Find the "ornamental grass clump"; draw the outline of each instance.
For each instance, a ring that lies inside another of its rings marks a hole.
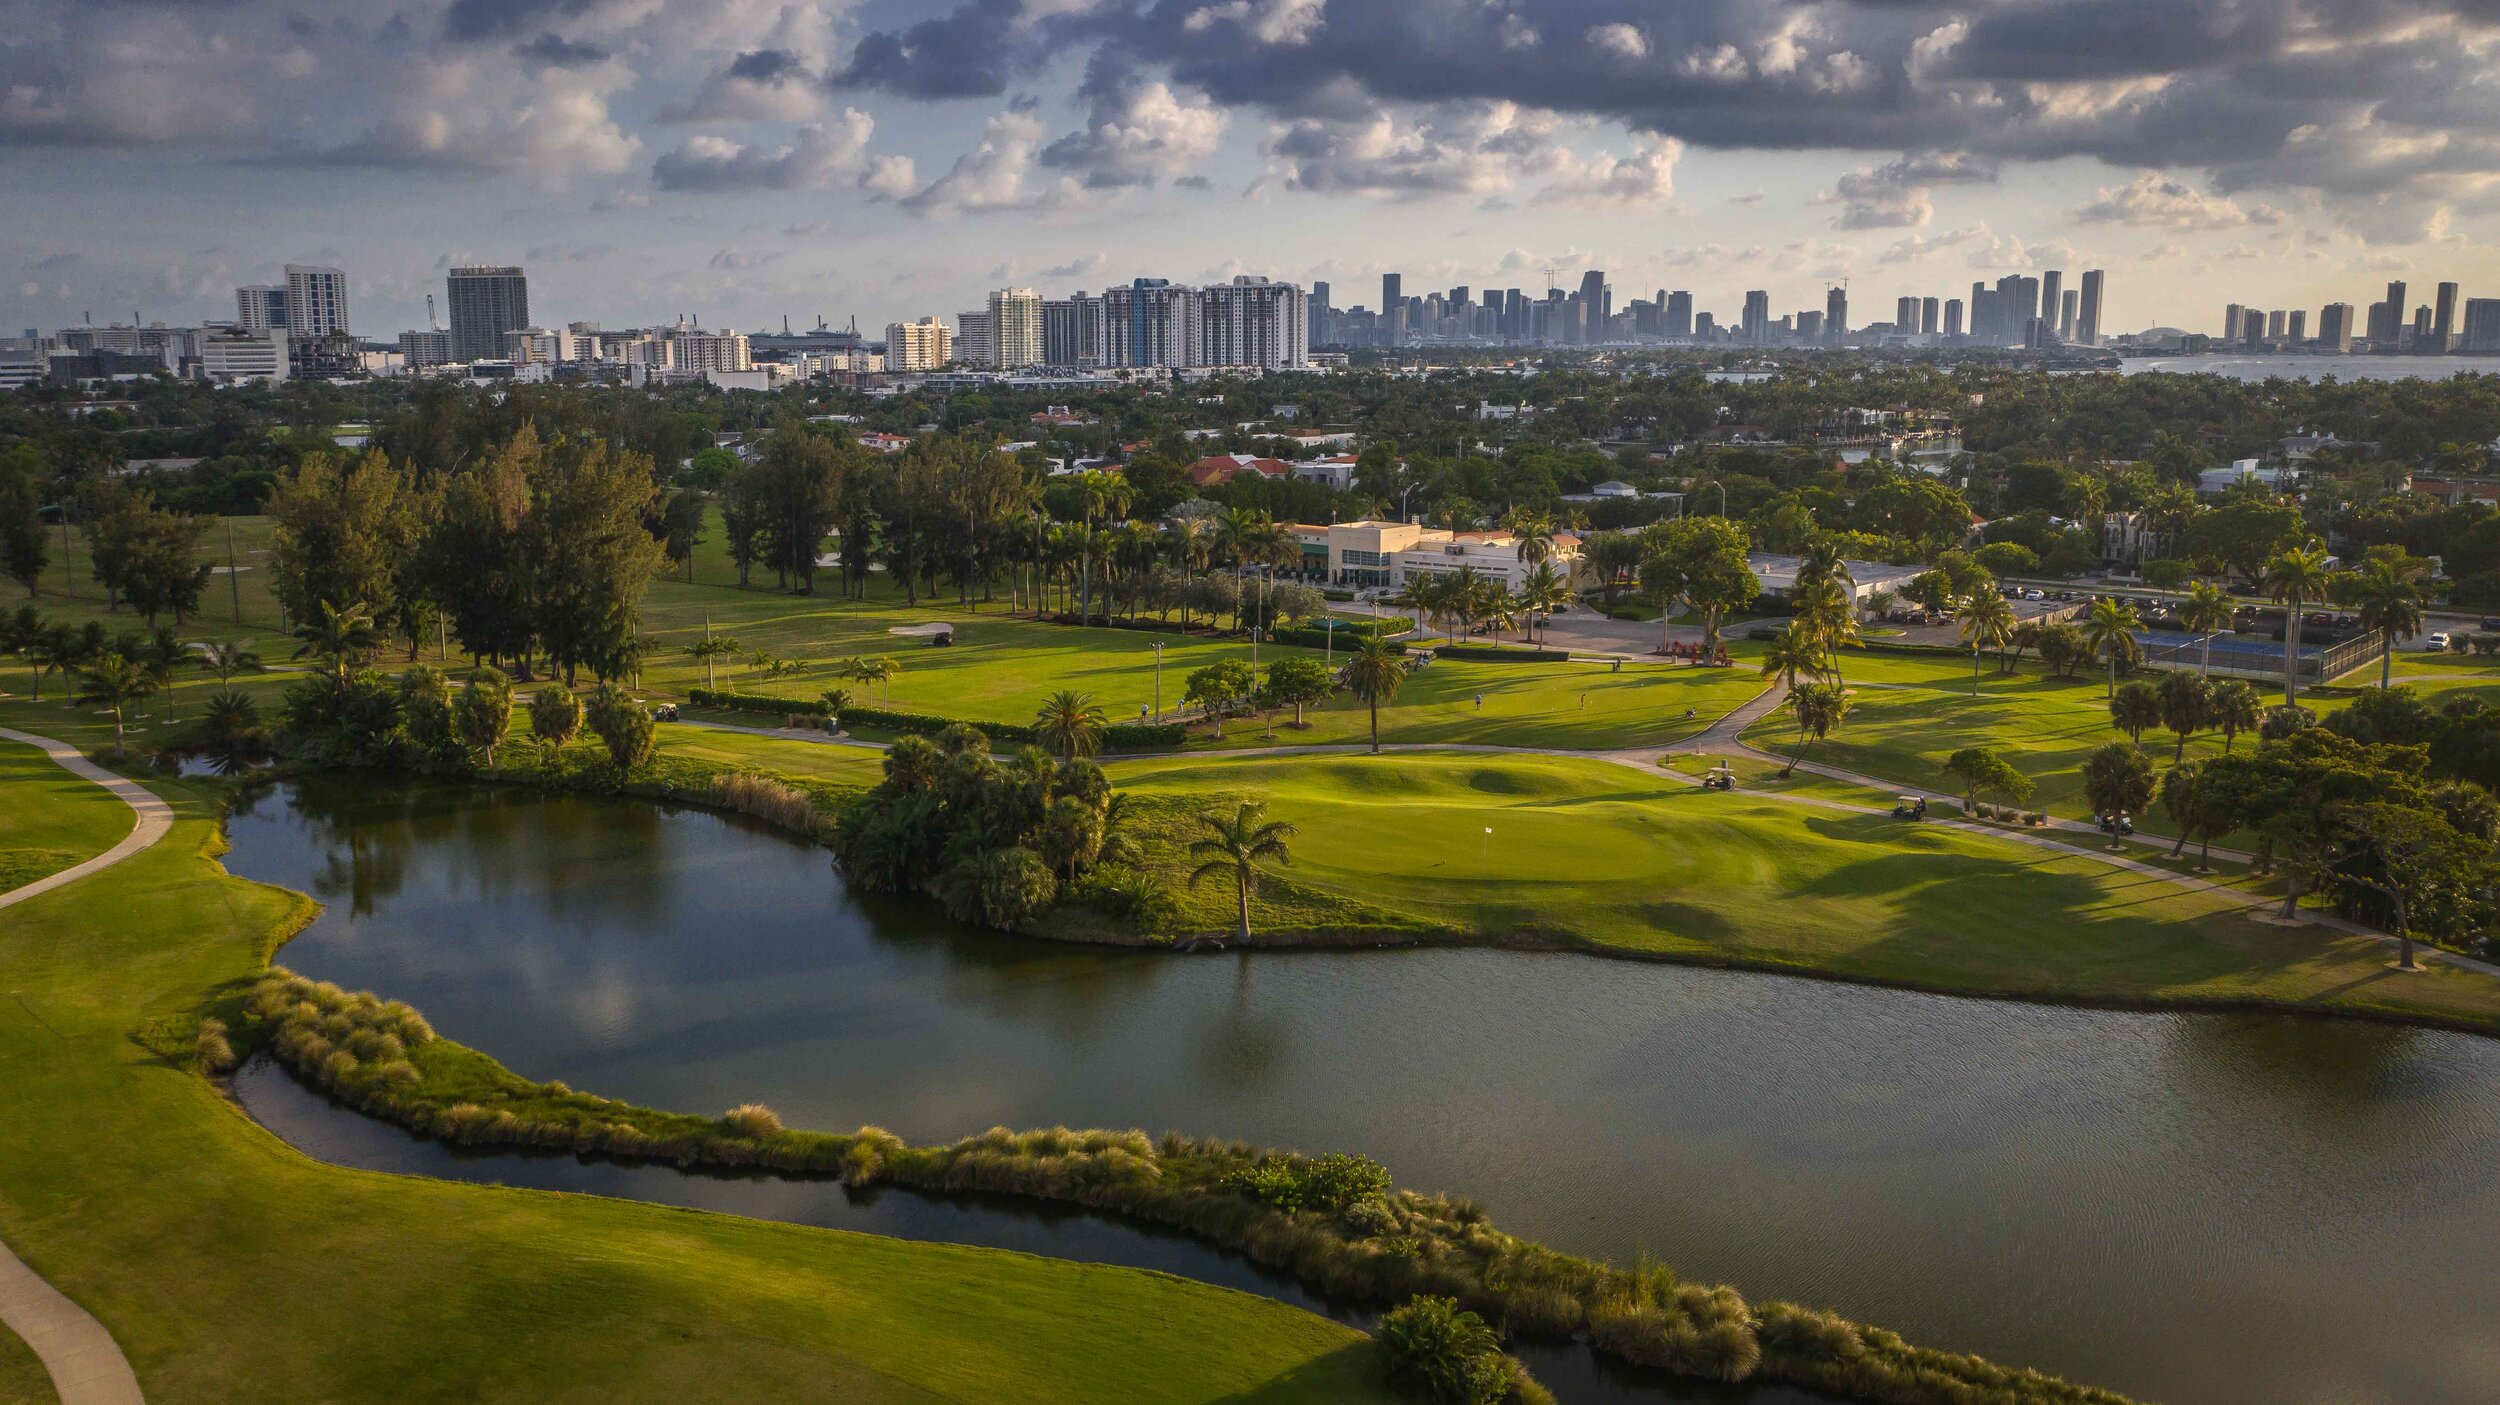
[[[824,839],[831,830],[830,819],[805,790],[753,773],[739,772],[716,775],[711,779],[709,799],[715,807],[745,814],[814,841]]]
[[[1376,1335],[1389,1362],[1390,1381],[1423,1399],[1443,1405],[1500,1405],[1504,1402],[1550,1401],[1552,1397],[1527,1374],[1526,1368],[1501,1350],[1499,1339],[1484,1319],[1445,1296],[1420,1295],[1383,1315]]]
[[[732,1135],[749,1138],[760,1139],[779,1135],[784,1129],[781,1120],[773,1110],[762,1104],[748,1103],[729,1110],[719,1121]]]

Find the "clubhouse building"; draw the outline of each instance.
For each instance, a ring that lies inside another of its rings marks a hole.
[[[1366,520],[1324,526],[1299,524],[1290,528],[1302,548],[1304,573],[1347,588],[1396,587],[1419,575],[1452,573],[1471,566],[1476,574],[1515,589],[1533,567],[1519,556],[1517,536],[1506,530],[1460,532],[1392,521]],[[1578,536],[1558,531],[1548,562],[1568,580],[1576,573],[1580,557]]]

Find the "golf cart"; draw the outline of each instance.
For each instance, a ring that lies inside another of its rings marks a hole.
[[[2115,837],[2132,836],[2135,832],[2130,816],[2124,811],[2102,816],[2098,825],[2102,831]]]
[[[1898,818],[1917,820],[1924,818],[1927,811],[1926,797],[1918,795],[1902,795],[1897,797],[1892,816]]]
[[[1724,791],[1732,790],[1735,778],[1732,770],[1723,760],[1718,766],[1704,775],[1701,781],[1703,788]]]
[[[677,705],[673,703],[663,703],[651,709],[654,722],[675,722],[679,720],[679,710]]]

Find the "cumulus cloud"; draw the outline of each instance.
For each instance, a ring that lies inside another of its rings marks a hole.
[[[2099,188],[2095,198],[2072,211],[2073,218],[2084,223],[2113,223],[2182,231],[2211,231],[2284,223],[2285,213],[2269,206],[2244,207],[2228,197],[2203,191],[2190,184],[2155,170],[2144,170],[2125,186]]]
[[[1077,203],[1081,189],[1073,179],[1063,177],[1056,182],[1031,180],[1043,133],[1042,123],[1029,111],[1011,109],[987,120],[982,141],[974,150],[958,158],[944,175],[900,200],[902,207],[918,215],[941,218],[986,212],[1047,209]]]
[[[1838,178],[1833,189],[1819,193],[1815,201],[1842,207],[1833,224],[1842,229],[1923,228],[1931,222],[1934,210],[1932,192],[1936,185],[1995,182],[1997,166],[1964,153],[1911,154],[1878,166],[1861,167]]]
[[[789,142],[770,148],[745,144],[715,135],[697,135],[655,161],[652,174],[655,185],[668,190],[709,191],[740,189],[821,189],[845,183],[891,195],[891,178],[866,151],[874,129],[873,119],[856,109],[845,109],[836,121],[799,126]],[[909,168],[907,158],[878,158],[903,162],[906,182]]]
[[[1623,157],[1604,152],[1572,166],[1544,188],[1546,198],[1575,203],[1624,204],[1654,203],[1670,199],[1674,192],[1673,171],[1684,150],[1682,142],[1667,138],[1652,141]]]
[[[1076,172],[1087,187],[1102,188],[1152,184],[1157,178],[1186,174],[1214,153],[1226,128],[1226,115],[1199,95],[1180,95],[1163,82],[1137,82],[1097,99],[1086,127],[1052,142],[1037,156],[1042,165]]]
[[[1305,44],[1324,26],[1327,0],[1224,0],[1192,10],[1182,22],[1183,31],[1197,35],[1219,29],[1237,29],[1264,45],[1297,46]]]
[[[1629,59],[1644,59],[1650,55],[1649,41],[1641,29],[1629,23],[1615,22],[1589,27],[1584,36],[1589,44],[1602,52]]]

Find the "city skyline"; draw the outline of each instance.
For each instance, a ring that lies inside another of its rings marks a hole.
[[[2084,27],[2053,4],[1747,7],[1262,0],[1135,7],[1065,0],[946,4],[418,3],[391,11],[135,3],[106,16],[44,0],[24,41],[0,52],[0,155],[18,195],[0,215],[0,326],[128,318],[185,322],[230,315],[234,287],[281,282],[286,263],[359,269],[358,323],[391,331],[422,326],[422,301],[452,265],[528,265],[542,301],[622,322],[661,322],[692,308],[721,325],[910,320],[1000,286],[1096,287],[1138,275],[1209,285],[1246,271],[1352,288],[1398,270],[1421,286],[1493,282],[1535,290],[1543,268],[1606,270],[1618,288],[1767,289],[1775,307],[1808,308],[1841,279],[1881,301],[2044,268],[2113,270],[2106,331],[2211,327],[2214,285],[2273,306],[2321,308],[2393,277],[2500,287],[2500,255],[2468,242],[2500,124],[2472,125],[2482,48],[2500,32],[2457,5],[2174,4],[2131,26]]]

